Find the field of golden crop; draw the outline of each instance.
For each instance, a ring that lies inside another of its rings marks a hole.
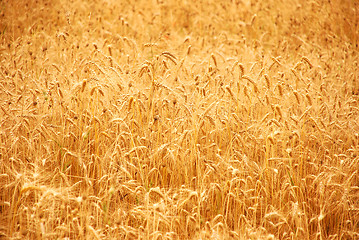
[[[1,0],[0,8],[0,239],[359,239],[359,2],[355,0],[269,0],[265,1],[237,0],[166,1],[162,0],[104,0],[100,1],[60,0]]]

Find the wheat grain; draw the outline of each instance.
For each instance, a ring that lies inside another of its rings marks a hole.
[[[217,67],[218,67],[216,58],[214,54],[212,52],[211,56],[211,60],[212,59],[217,69]]]
[[[270,89],[270,80],[268,75],[266,74],[264,74],[265,79],[267,87],[267,89]]]
[[[311,68],[313,68],[313,64],[311,63],[307,57],[303,56],[302,59],[302,61],[306,62],[309,66]]]
[[[300,100],[298,92],[294,90],[293,93],[294,94],[298,104],[300,104]]]
[[[254,88],[255,93],[258,93],[259,92],[257,84],[249,77],[245,75],[243,75],[242,78],[248,80],[251,84],[252,82],[252,84]]]
[[[312,100],[309,94],[306,94],[306,97],[310,106],[312,106]]]
[[[189,55],[190,55],[192,47],[190,44],[187,49],[187,50],[186,54]]]
[[[169,52],[162,52],[161,55],[165,56],[167,58],[172,61],[175,65],[177,65],[177,61],[176,63],[177,58],[172,54]]]
[[[282,83],[278,83],[277,86],[279,95],[282,96],[283,96],[283,94]]]
[[[282,112],[280,107],[281,106],[277,105],[275,107],[277,113],[279,114],[281,120],[283,117]]]
[[[233,100],[236,101],[236,99],[230,88],[231,87],[227,85],[225,88],[229,93]]]

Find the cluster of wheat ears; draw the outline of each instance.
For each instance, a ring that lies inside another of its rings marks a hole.
[[[358,65],[359,21],[359,2],[350,0],[312,1],[289,0],[247,1],[226,0],[174,1],[146,0],[100,1],[2,0],[0,7],[0,239],[359,239],[359,69]]]

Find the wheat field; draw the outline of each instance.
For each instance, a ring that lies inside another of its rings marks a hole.
[[[0,8],[0,239],[336,239],[359,239],[359,46],[359,2],[355,0],[269,0],[265,1],[237,0],[207,1],[115,0],[89,1],[71,0],[1,0]]]

